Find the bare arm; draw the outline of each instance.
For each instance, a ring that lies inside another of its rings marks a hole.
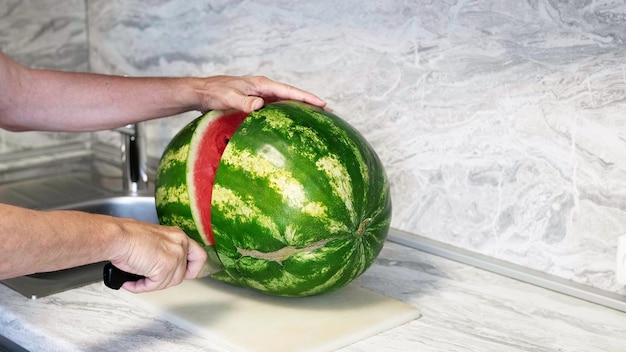
[[[0,100],[0,127],[16,131],[31,130],[60,131],[90,131],[114,128],[128,124],[172,115],[191,110],[206,111],[214,109],[236,109],[248,112],[261,108],[266,102],[284,99],[299,100],[324,107],[326,103],[314,95],[294,87],[259,76],[237,77],[228,76],[167,78],[163,77],[130,77],[31,69],[21,65],[0,52],[0,91],[4,92]]]
[[[36,211],[13,206],[0,204],[0,215],[2,222],[0,229],[0,279],[47,271],[57,270],[107,260],[124,270],[144,275],[148,278],[136,283],[126,283],[125,288],[135,292],[140,292],[165,288],[179,283],[186,278],[196,278],[206,258],[206,253],[198,244],[191,240],[178,228],[155,225],[132,220],[73,211]]]

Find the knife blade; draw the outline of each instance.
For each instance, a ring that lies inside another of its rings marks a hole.
[[[110,262],[105,264],[103,271],[103,280],[105,285],[110,288],[115,290],[119,290],[125,282],[132,281],[137,281],[146,277],[144,276],[127,272],[120,269]],[[208,255],[206,261],[197,277],[199,279],[218,273],[224,269],[219,259],[215,250],[211,245],[205,248]]]

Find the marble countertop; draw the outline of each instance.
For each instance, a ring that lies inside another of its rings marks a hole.
[[[623,351],[626,340],[626,314],[621,312],[557,293],[393,243],[388,242],[374,265],[356,281],[358,285],[412,305],[421,309],[421,318],[344,348],[343,351],[584,351]],[[30,350],[63,351],[218,351],[224,350],[210,341],[195,335],[124,299],[122,295],[98,283],[35,300],[28,299],[0,284],[0,333]]]

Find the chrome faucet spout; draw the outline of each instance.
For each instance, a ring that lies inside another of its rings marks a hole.
[[[139,191],[147,189],[148,185],[147,165],[146,158],[147,160],[145,129],[141,123],[136,124],[132,124],[115,129],[122,134],[121,152],[123,179],[123,191],[131,194],[135,194]]]

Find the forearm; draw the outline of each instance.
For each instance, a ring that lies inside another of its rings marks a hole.
[[[107,75],[27,69],[27,74],[22,78],[27,80],[16,93],[16,99],[10,113],[6,115],[7,121],[11,121],[10,128],[14,130],[78,131],[92,131],[119,127],[128,124],[173,115],[186,111],[197,109],[197,99],[192,89],[194,78],[150,78],[111,76]]]
[[[103,261],[110,261],[122,270],[146,276],[139,281],[126,283],[124,287],[133,292],[142,292],[162,289],[179,283],[186,278],[195,278],[201,272],[207,256],[205,250],[187,236],[183,231],[176,227],[167,227],[135,220],[75,211],[38,211],[0,204],[0,279],[8,278],[40,272],[53,271]]]
[[[260,76],[248,76],[238,77],[226,76],[167,78],[163,77],[130,77],[31,69],[19,64],[0,52],[0,124],[0,128],[17,131],[34,130],[57,131],[92,131],[119,127],[127,124],[169,116],[192,110],[201,111],[235,109],[248,112],[261,108],[265,103],[287,99],[298,100],[322,107],[327,106],[324,101],[309,92]]]
[[[48,212],[38,211],[0,204],[0,275],[0,279],[46,271],[58,270],[90,263],[113,259],[115,253],[123,253],[124,236],[119,225],[109,217],[72,211],[52,211]]]

